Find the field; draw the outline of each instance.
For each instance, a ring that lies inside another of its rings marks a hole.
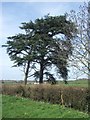
[[[55,85],[58,85],[63,86],[61,85],[68,87],[66,86],[70,86],[83,87],[88,87],[88,80],[84,79],[86,80],[78,80],[68,81],[68,84],[64,84],[64,82],[62,81],[58,81],[58,84]],[[16,85],[17,84],[24,84],[23,81],[20,83],[19,81],[17,82],[12,80],[11,82],[11,80],[7,81],[8,80],[4,81],[3,85],[4,84],[10,85],[15,84]],[[33,81],[31,81],[27,82],[30,83],[27,85],[32,85],[33,83]]]
[[[48,103],[40,102],[33,101],[29,99],[25,98],[12,96],[4,95],[2,97],[2,117],[5,118],[87,118],[89,117],[88,114],[69,108],[66,108],[63,106],[58,105],[54,104],[53,105]]]
[[[69,84],[65,85],[63,81],[59,82],[59,85],[69,86],[84,87],[88,87],[89,85],[88,84],[88,80],[76,80],[72,81],[68,81],[68,83]]]

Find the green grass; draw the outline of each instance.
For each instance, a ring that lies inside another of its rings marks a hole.
[[[88,80],[71,80],[73,81],[68,81],[68,84],[66,84],[62,81],[58,81],[58,84],[56,85],[62,85],[67,87],[68,86],[82,87],[88,87]],[[6,82],[5,80],[3,84],[10,85],[15,85],[20,84],[20,85],[25,83],[16,83],[13,81],[9,82],[11,81],[8,82],[6,79]],[[32,83],[27,85],[29,86],[30,84],[30,87],[33,82],[30,82]]]
[[[59,84],[60,85],[69,86],[82,87],[88,87],[88,80],[76,80],[72,81],[68,81],[68,84],[65,85],[63,81],[58,82]]]
[[[2,98],[2,117],[5,118],[87,118],[89,117],[88,114],[72,109],[68,108],[66,108],[63,106],[58,105],[54,104],[53,105],[48,103],[40,102],[33,101],[27,98],[16,97],[14,96],[3,95]]]

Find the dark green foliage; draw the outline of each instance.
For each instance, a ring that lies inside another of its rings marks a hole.
[[[29,75],[29,72],[30,68],[36,71],[35,72],[33,75],[39,78],[39,83],[43,83],[43,77],[45,73],[48,69],[48,67],[51,67],[52,65],[56,66],[59,77],[60,76],[66,80],[68,75],[68,68],[67,70],[68,63],[67,61],[69,57],[72,53],[72,50],[71,39],[73,39],[75,30],[75,24],[70,21],[68,21],[65,15],[63,16],[55,16],[55,17],[46,15],[44,18],[37,19],[33,22],[31,21],[27,23],[22,23],[22,25],[20,28],[25,31],[25,34],[17,34],[16,36],[8,37],[9,41],[7,41],[7,46],[6,44],[7,50],[7,52],[10,57],[13,62],[14,60],[14,66],[22,66],[24,67],[25,79],[24,78],[25,84],[27,83],[27,79]],[[37,71],[37,63],[40,67],[39,71]],[[52,80],[50,76],[49,76],[52,81],[54,80],[55,82],[54,76],[52,76]],[[62,36],[64,36],[63,38],[62,40]],[[58,35],[59,37],[56,36]],[[34,68],[33,66],[34,64]]]

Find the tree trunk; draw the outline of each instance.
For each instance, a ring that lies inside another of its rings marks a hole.
[[[67,80],[65,78],[64,83],[67,84],[68,84]]]
[[[30,61],[28,61],[26,68],[24,81],[26,86],[27,83],[28,73],[29,73]]]
[[[40,63],[40,75],[39,82],[40,84],[43,83],[43,65],[44,64]]]

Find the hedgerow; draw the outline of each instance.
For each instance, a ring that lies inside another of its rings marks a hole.
[[[14,95],[23,97],[27,97],[33,100],[42,101],[47,102],[53,104],[58,104],[63,105],[67,107],[72,107],[70,108],[79,109],[77,110],[88,112],[89,108],[89,104],[90,104],[89,100],[90,96],[89,97],[90,90],[88,88],[74,87],[66,87],[55,85],[32,85],[28,86],[20,85],[3,85],[2,88],[2,92],[3,94]]]

